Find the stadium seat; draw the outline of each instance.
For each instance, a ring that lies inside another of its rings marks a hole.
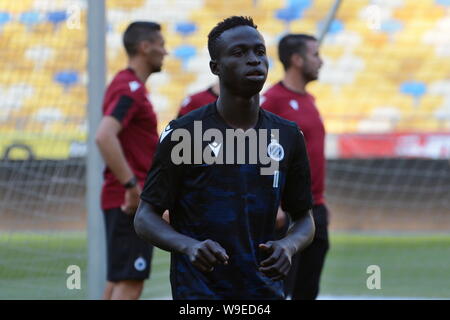
[[[10,14],[7,12],[0,12],[0,31],[4,24],[5,24],[11,21],[12,19],[11,14]]]
[[[331,35],[335,35],[344,30],[344,24],[342,21],[338,20],[332,20],[334,21],[330,24],[328,32]],[[319,21],[317,29],[319,30],[323,30],[324,26],[324,21]]]
[[[258,0],[258,1],[255,5],[255,6],[263,11],[268,11],[270,12],[279,9],[283,6],[284,3],[276,1],[270,0]]]
[[[290,25],[293,21],[297,20],[303,17],[305,10],[311,6],[311,0],[288,0],[286,7],[279,9],[275,11],[275,18],[283,22],[288,30]]]
[[[120,9],[127,10],[131,10],[138,9],[144,6],[146,0],[108,0],[108,8]]]
[[[450,0],[436,0],[436,4],[444,6],[446,6],[450,7]]]
[[[59,24],[67,20],[67,15],[66,11],[54,11],[52,12],[48,12],[47,15],[47,20],[55,26],[53,27],[58,27]]]
[[[403,28],[403,23],[397,20],[389,20],[384,22],[380,24],[380,30],[387,33],[392,34],[396,32],[397,32]]]
[[[182,62],[183,68],[186,69],[188,61],[193,57],[196,55],[196,49],[194,46],[185,44],[175,48],[174,53],[175,57],[181,60]]]
[[[303,11],[309,8],[312,4],[312,0],[288,0],[287,3],[288,3],[287,7],[294,8],[298,10]]]
[[[27,11],[29,12],[25,12],[20,15],[19,21],[23,24],[29,29],[27,30],[31,30],[32,27],[40,23],[44,20],[42,15],[40,12],[36,11]]]
[[[42,68],[45,64],[47,62],[53,58],[55,54],[55,50],[49,47],[45,46],[34,46],[26,49],[25,53],[25,57],[30,60],[32,60],[35,64],[36,69],[42,69]]]
[[[409,81],[401,84],[400,88],[400,92],[411,96],[417,101],[426,93],[426,86],[424,83],[416,81]]]
[[[286,24],[290,24],[293,21],[300,18],[301,16],[301,11],[294,8],[286,7],[287,8],[283,8],[276,11],[275,16],[278,19],[282,21]]]
[[[79,80],[79,76],[78,72],[71,70],[64,70],[66,71],[61,71],[55,74],[54,79],[57,83],[61,85],[67,90],[72,86],[76,84]]]
[[[197,27],[195,23],[187,22],[182,22],[184,23],[180,23],[176,24],[176,32],[183,36],[184,37],[188,36],[194,33],[197,31]]]

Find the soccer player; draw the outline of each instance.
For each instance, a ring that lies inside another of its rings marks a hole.
[[[314,225],[310,211],[312,204],[309,165],[302,134],[295,124],[263,110],[259,106],[259,95],[267,76],[268,62],[264,40],[251,18],[233,16],[226,19],[213,28],[208,37],[208,47],[211,58],[210,69],[219,79],[220,95],[217,101],[170,122],[161,135],[158,149],[141,196],[141,200],[135,219],[135,227],[138,234],[152,244],[172,253],[171,268],[172,295],[174,299],[284,299],[282,278],[286,276],[291,264],[291,257],[310,243],[314,233]],[[275,219],[280,203],[294,222],[285,238],[274,240]],[[247,159],[256,153],[254,148],[259,145],[263,153],[253,162]],[[234,137],[237,132],[249,135],[237,146]],[[160,216],[168,208],[172,224],[167,224]],[[270,166],[263,159],[264,155],[270,160]],[[245,155],[245,161],[235,160]],[[244,150],[236,153],[243,144]]]
[[[219,95],[220,89],[219,85],[220,84],[216,83],[207,89],[191,95],[184,99],[178,114],[178,118],[190,112],[215,101],[216,101]]]
[[[303,132],[305,138],[310,161],[312,188],[314,202],[313,213],[316,229],[315,237],[311,245],[294,257],[292,268],[286,282],[286,295],[295,300],[314,299],[318,296],[320,276],[329,246],[328,233],[328,212],[324,201],[325,171],[325,159],[324,155],[325,129],[313,96],[305,90],[308,83],[317,79],[319,70],[322,65],[322,61],[319,54],[319,45],[315,37],[303,34],[290,34],[285,36],[280,40],[278,48],[279,58],[285,70],[285,74],[282,80],[266,91],[263,100],[262,107],[282,117],[297,123]]]
[[[152,247],[136,235],[133,224],[134,215],[139,203],[139,197],[154,155],[158,142],[157,119],[144,83],[152,73],[161,71],[164,57],[167,53],[159,24],[152,22],[139,22],[130,23],[124,34],[123,40],[128,58],[128,68],[117,73],[105,93],[103,105],[103,116],[96,135],[96,142],[106,164],[101,199],[101,203],[104,214],[107,242],[107,284],[104,294],[104,299],[138,299],[142,292],[144,281],[149,277],[152,252]]]

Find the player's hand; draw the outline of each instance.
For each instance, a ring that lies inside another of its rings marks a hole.
[[[290,269],[291,265],[292,256],[290,252],[286,246],[280,241],[271,241],[259,245],[259,249],[270,256],[261,262],[259,270],[268,277],[275,281],[280,280],[286,277]]]
[[[134,187],[129,189],[126,189],[124,203],[121,207],[121,210],[125,213],[129,215],[133,215],[135,214],[139,204],[140,199],[141,189],[138,184]]]
[[[209,239],[201,242],[198,242],[189,248],[187,253],[192,264],[196,267],[203,272],[211,272],[214,270],[214,266],[220,263],[227,265],[229,258],[224,248],[214,241]]]

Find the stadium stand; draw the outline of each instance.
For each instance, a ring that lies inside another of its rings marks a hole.
[[[411,131],[428,132],[441,131],[450,129],[448,84],[449,64],[444,62],[450,54],[450,41],[445,37],[450,23],[449,2],[441,0],[407,1],[362,1],[344,1],[321,48],[325,63],[319,81],[311,86],[320,106],[329,132],[334,134],[353,133]],[[27,120],[27,112],[34,114],[57,114],[62,117],[52,117],[53,121],[69,124],[71,115],[84,118],[86,71],[86,40],[85,31],[86,5],[82,6],[82,22],[79,29],[64,27],[69,18],[64,1],[56,1],[52,5],[39,1],[18,1],[0,5],[0,26],[2,51],[0,65],[15,72],[0,72],[0,87],[7,100],[1,111],[1,118],[8,123],[17,115]],[[233,1],[191,1],[188,8],[185,1],[176,0],[163,5],[187,9],[176,14],[166,13],[167,17],[162,23],[171,55],[167,57],[163,75],[157,77],[149,84],[158,109],[162,128],[175,114],[180,102],[185,95],[209,84],[214,78],[210,75],[206,45],[206,34],[220,18],[236,13]],[[240,13],[253,16],[266,38],[271,65],[268,85],[280,77],[283,71],[276,57],[276,41],[287,31],[317,33],[321,30],[326,13],[332,4],[332,0],[295,0],[277,1],[261,0],[257,1],[240,1]],[[108,1],[108,33],[107,37],[109,77],[123,66],[124,55],[121,43],[121,34],[129,21],[142,18],[155,4],[147,0]],[[50,93],[42,93],[43,88]]]

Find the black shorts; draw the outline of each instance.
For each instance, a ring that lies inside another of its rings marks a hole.
[[[149,278],[153,250],[152,246],[137,236],[133,226],[134,217],[126,214],[119,208],[109,209],[104,211],[104,215],[106,231],[107,249],[107,280],[113,282],[125,280],[144,280]]]

